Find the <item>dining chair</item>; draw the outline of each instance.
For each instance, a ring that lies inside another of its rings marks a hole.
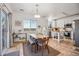
[[[32,53],[34,51],[36,54],[37,50],[37,43],[36,39],[31,36],[30,35],[30,39],[31,49]]]
[[[49,55],[49,50],[48,45],[49,41],[49,37],[44,37],[43,39],[39,38],[38,41],[38,49],[40,46],[42,53],[43,56],[44,49],[47,49]]]

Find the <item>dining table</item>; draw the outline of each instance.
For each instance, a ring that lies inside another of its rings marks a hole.
[[[45,40],[44,38],[47,38],[48,37],[48,35],[43,35],[43,34],[29,34],[29,35],[31,38],[29,39],[29,41],[32,44],[32,43],[36,42],[36,45],[38,46],[38,41],[44,42]],[[39,49],[36,49],[36,51]],[[36,47],[37,48],[37,47]]]
[[[38,34],[31,34],[29,35],[37,39],[39,38],[43,39],[44,37],[48,37],[48,35]]]
[[[44,37],[45,38],[50,37],[48,35],[38,34],[30,34],[31,38],[32,37],[37,41],[38,40],[45,41]]]

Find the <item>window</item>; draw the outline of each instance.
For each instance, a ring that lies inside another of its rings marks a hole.
[[[37,27],[37,21],[35,20],[30,20],[32,19],[28,20],[24,20],[24,24],[23,22],[24,26],[24,28],[29,29],[36,29]]]

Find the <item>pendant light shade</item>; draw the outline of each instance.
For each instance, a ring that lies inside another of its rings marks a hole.
[[[35,5],[36,9],[36,15],[35,13],[34,18],[40,18],[40,15],[38,13],[38,6],[40,5],[37,4]]]
[[[39,14],[35,14],[34,17],[36,18],[40,18],[40,15]]]

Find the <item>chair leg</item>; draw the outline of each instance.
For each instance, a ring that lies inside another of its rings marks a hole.
[[[41,50],[41,46],[37,45],[37,51],[39,52]]]
[[[47,44],[45,47],[47,50],[49,55],[49,49]]]
[[[31,47],[31,51],[36,53],[36,46],[32,44]]]
[[[38,53],[38,45],[36,43],[36,49]]]
[[[42,48],[42,55],[43,57],[43,53],[44,49],[42,45],[41,50]]]
[[[38,46],[39,45],[35,44],[35,54],[38,50]]]
[[[48,55],[49,53],[49,49],[47,45]]]
[[[33,47],[31,44],[31,52],[33,52],[33,49],[32,51]]]

